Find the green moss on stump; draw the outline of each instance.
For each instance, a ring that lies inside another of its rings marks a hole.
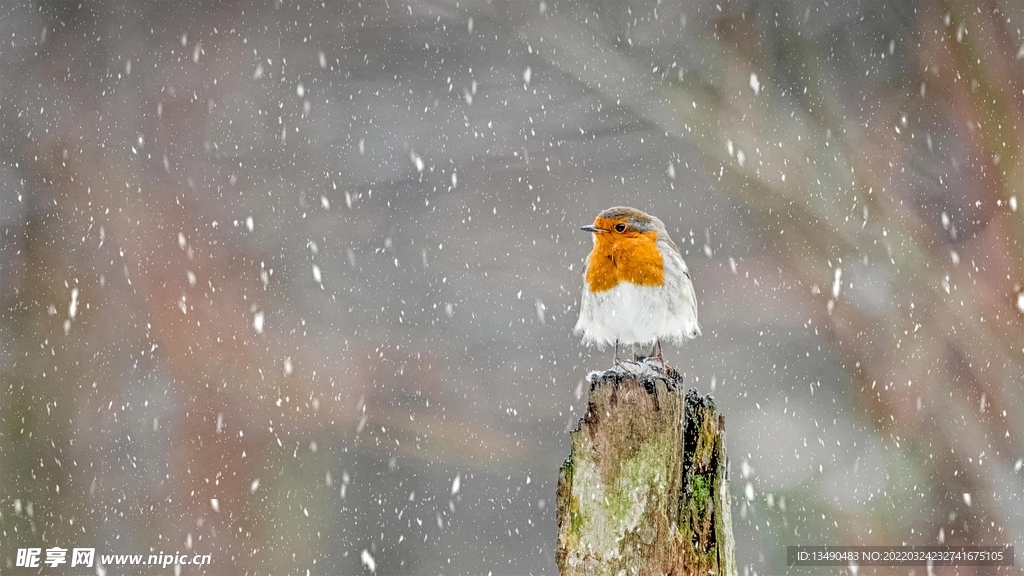
[[[556,558],[561,574],[615,575],[622,574],[735,574],[735,569],[724,438],[724,421],[717,414],[711,397],[700,397],[693,389],[684,395],[679,374],[653,361],[592,374],[588,410],[578,429],[571,433],[572,452],[561,468],[557,497],[559,532]]]

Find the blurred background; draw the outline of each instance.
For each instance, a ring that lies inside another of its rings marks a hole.
[[[783,574],[786,545],[1024,544],[1024,75],[1024,4],[1005,1],[729,1],[392,0],[353,2],[8,2],[0,10],[0,570],[12,573],[18,547],[95,547],[98,553],[211,553],[213,565],[187,574],[534,574],[554,572],[556,473],[586,404],[585,374],[611,365],[611,351],[586,350],[572,334],[590,236],[578,230],[605,207],[628,204],[660,216],[684,252],[695,279],[704,336],[665,355],[701,392],[713,394],[727,421],[739,573]],[[956,574],[992,573],[992,568],[961,567]]]

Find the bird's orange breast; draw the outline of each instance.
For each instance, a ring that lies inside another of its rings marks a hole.
[[[623,281],[643,286],[661,286],[664,282],[663,258],[657,244],[657,232],[651,231],[629,235],[610,233],[595,234],[595,245],[589,257],[586,275],[586,281],[591,292],[596,293],[611,289]]]

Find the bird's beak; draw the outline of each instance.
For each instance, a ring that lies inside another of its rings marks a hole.
[[[582,226],[581,229],[583,231],[597,233],[603,232],[604,231],[600,229],[593,225]]]

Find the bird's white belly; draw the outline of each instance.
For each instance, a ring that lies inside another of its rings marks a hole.
[[[597,345],[602,348],[617,341],[621,344],[650,343],[656,339],[679,342],[699,334],[695,299],[692,289],[681,291],[677,285],[673,291],[667,286],[642,286],[627,282],[621,282],[612,288],[595,294],[585,289],[583,293],[580,316],[574,331],[583,334],[584,343]]]

